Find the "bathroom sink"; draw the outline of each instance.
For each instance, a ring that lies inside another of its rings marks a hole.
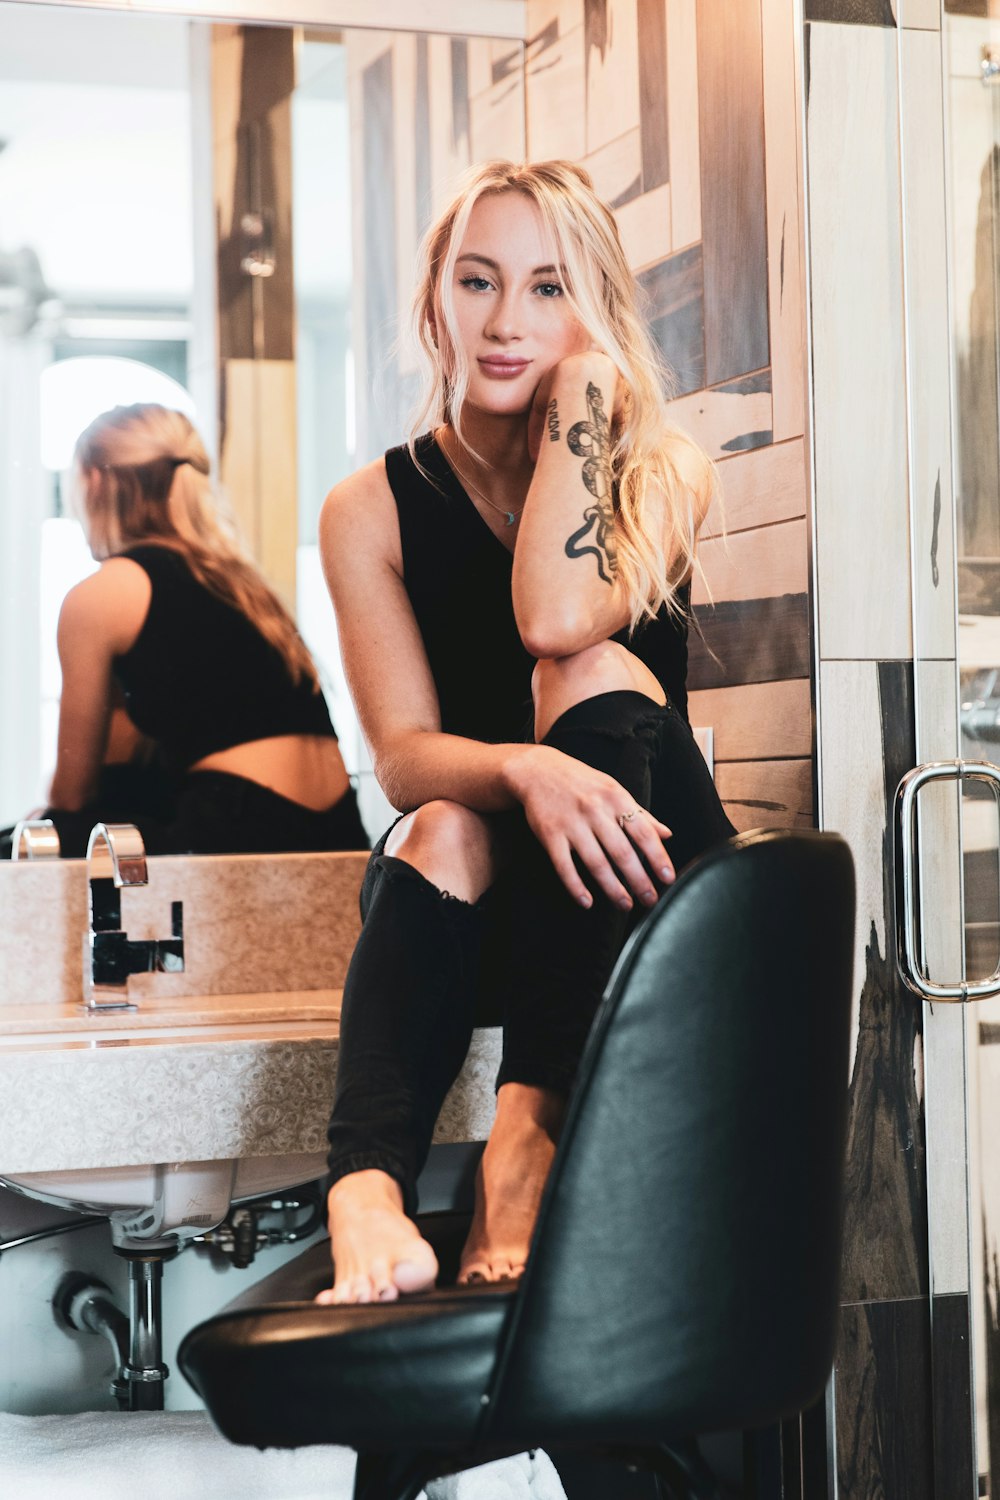
[[[93,1016],[77,1005],[0,1005],[0,1182],[33,1198],[62,1207],[109,1216],[115,1245],[137,1252],[167,1248],[211,1229],[225,1218],[232,1203],[285,1189],[322,1176],[338,1049],[340,989],[144,1000],[137,1011]],[[445,1104],[434,1139],[447,1142],[484,1140],[492,1122],[500,1042],[498,1030],[477,1031],[464,1069]]]
[[[15,1191],[61,1208],[109,1217],[113,1242],[119,1249],[164,1249],[215,1227],[226,1217],[233,1203],[280,1191],[321,1176],[325,1165],[324,1152],[253,1158],[0,1175],[0,1182]]]

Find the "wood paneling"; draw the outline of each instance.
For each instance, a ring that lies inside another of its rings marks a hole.
[[[662,258],[671,246],[671,189],[668,183],[631,200],[617,209],[616,218],[627,260],[633,269],[639,270]]]
[[[921,1298],[842,1307],[834,1379],[838,1494],[848,1500],[879,1496],[891,1500],[940,1500],[974,1495],[974,1490],[934,1489],[930,1368],[930,1323],[927,1299]]]
[[[728,816],[739,832],[762,827],[810,827],[814,825],[812,786],[812,763],[810,759],[761,762],[717,762],[715,770],[716,786]]]
[[[584,32],[586,83],[585,106],[586,130],[586,150],[589,155],[623,133],[639,127],[640,121],[637,0],[584,0]]]
[[[701,203],[706,313],[706,382],[711,386],[769,365],[767,290],[768,281],[765,197],[761,21],[760,0],[727,0],[724,8],[710,0],[698,0],[698,46],[699,136],[701,160]]]
[[[597,193],[615,209],[635,199],[642,192],[641,146],[639,128],[635,127],[586,157],[583,164],[591,175]]]
[[[529,152],[533,159],[566,158],[581,161],[587,150],[585,109],[584,32],[582,21],[571,30],[564,29],[562,15],[557,14],[536,31],[533,25],[526,48],[526,103]]]
[[[809,676],[811,668],[808,596],[797,594],[739,601],[719,601],[713,606],[700,606],[693,613],[703,635],[694,630],[689,639],[689,688],[696,689],[731,687],[744,683],[763,682]]]
[[[824,186],[810,197],[819,637],[820,655],[833,658],[904,657],[911,655],[908,492],[896,52],[896,33],[882,28],[814,25],[809,28],[810,78],[807,118],[810,181]],[[855,108],[844,109],[844,77],[850,77]]]
[[[912,523],[912,583],[915,593],[915,656],[955,657],[956,610],[952,529],[948,521],[952,510],[952,469],[950,387],[951,356],[949,319],[942,86],[941,33],[928,31],[906,31],[900,36],[903,218],[907,310],[907,370],[909,401],[909,468]]]
[[[737,385],[730,385],[697,392],[671,401],[671,411],[677,423],[696,438],[713,459],[771,444],[772,405],[770,390]]]
[[[703,388],[705,372],[704,331],[705,312],[701,247],[696,244],[641,272],[638,280],[647,300],[650,331],[665,360],[672,382],[672,389],[679,395]]]
[[[896,0],[898,23],[901,27],[929,30],[941,30],[941,13],[940,0]]]
[[[701,605],[712,599],[734,601],[782,595],[804,594],[807,589],[807,528],[805,519],[797,519],[736,533],[726,538],[709,538],[700,545],[699,554],[703,578],[696,573],[692,593],[694,604]]]
[[[825,662],[820,679],[824,758],[823,825],[846,836],[855,859],[858,894],[855,982],[857,1023],[850,1093],[842,1295],[851,1301],[925,1294],[928,1284],[926,1191],[920,1066],[922,1010],[902,984],[895,961],[892,808],[898,779],[915,764],[912,662]]]
[[[800,439],[726,457],[718,464],[721,489],[721,508],[711,507],[702,531],[702,540],[724,529],[732,533],[757,525],[765,525],[806,515],[807,477],[804,444]]]
[[[285,27],[222,27],[212,49],[212,76],[217,246],[217,276],[219,355],[221,359],[263,358],[294,359],[294,300],[291,225],[291,140],[290,97],[294,82],[292,33]],[[272,274],[252,277],[243,267],[244,259],[262,242],[248,230],[248,215],[259,215],[265,226],[264,240],[273,260]]]
[[[805,14],[807,20],[874,26],[892,27],[896,25],[895,4],[899,0],[805,0]]]
[[[794,10],[785,0],[762,0],[763,80],[770,360],[772,372],[774,442],[779,442],[805,432],[805,369],[804,286],[801,261],[800,211],[799,104],[796,95],[797,75]]]
[[[782,758],[808,758],[812,753],[811,685],[807,678],[692,691],[689,695],[689,716],[693,724],[712,728],[714,736],[715,762],[772,760]]]
[[[491,70],[491,80],[487,90],[471,100],[471,160],[482,160],[498,157],[520,160],[524,153],[524,128],[525,108],[523,68],[510,66],[511,47],[508,42],[504,47],[503,55]]]
[[[667,103],[667,51],[666,0],[637,0],[640,121],[642,144],[642,189],[647,192],[669,182],[669,123]]]
[[[668,0],[667,23],[667,93],[672,221],[672,248],[677,249],[699,241],[701,237],[701,201],[696,7],[696,0]]]

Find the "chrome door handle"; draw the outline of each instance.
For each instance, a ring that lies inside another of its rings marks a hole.
[[[1000,768],[988,762],[959,759],[926,763],[908,772],[900,781],[896,794],[896,921],[897,965],[902,980],[912,992],[925,999],[946,1002],[964,1002],[983,999],[1000,993],[1000,967],[987,979],[971,982],[962,980],[949,984],[936,983],[929,978],[921,959],[919,935],[919,884],[915,852],[916,799],[922,787],[933,781],[983,781],[989,784],[1000,805]]]

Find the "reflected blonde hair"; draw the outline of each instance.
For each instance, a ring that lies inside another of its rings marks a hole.
[[[597,196],[587,171],[572,162],[559,160],[525,164],[496,159],[474,168],[464,177],[456,197],[426,235],[421,247],[412,328],[425,374],[425,386],[408,438],[412,454],[416,435],[426,427],[448,422],[467,453],[479,459],[462,434],[462,408],[468,392],[469,366],[455,332],[454,287],[456,260],[475,205],[484,196],[518,191],[536,206],[554,249],[554,258],[569,305],[596,347],[611,358],[625,387],[624,419],[612,432],[611,466],[617,494],[616,525],[617,568],[630,606],[630,629],[656,614],[662,605],[678,614],[677,589],[696,566],[696,534],[717,488],[715,467],[699,445],[671,421],[666,404],[672,380],[649,334],[638,304],[638,286],[625,256],[614,214]],[[687,459],[683,475],[674,457],[683,452]]]
[[[219,600],[243,612],[282,656],[295,683],[305,680],[319,691],[317,671],[287,609],[248,556],[232,518],[223,509],[210,481],[210,461],[200,437],[185,414],[153,403],[117,407],[97,417],[78,438],[74,454],[80,504],[91,552],[100,561],[141,543],[158,543],[183,554],[195,578]]]

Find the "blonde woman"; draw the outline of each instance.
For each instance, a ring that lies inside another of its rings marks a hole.
[[[100,787],[108,766],[155,758],[170,777],[176,800],[169,814],[147,818],[138,806],[136,818],[152,851],[247,852],[365,847],[367,843],[313,663],[286,609],[223,523],[209,478],[209,462],[202,442],[184,414],[155,405],[116,407],[96,419],[77,440],[74,463],[74,503],[99,570],[69,591],[61,610],[57,635],[62,674],[57,761],[49,795],[51,814],[68,828],[101,808]],[[119,796],[116,815],[128,815]]]
[[[428,236],[416,302],[416,331],[428,363],[428,395],[417,425],[431,429],[335,487],[324,506],[320,543],[352,691],[383,789],[403,815],[375,847],[363,890],[364,924],[347,980],[330,1146],[329,1218],[335,1274],[327,1302],[384,1300],[434,1284],[437,1260],[413,1222],[416,1188],[439,1107],[464,1058],[475,1022],[502,1021],[505,1040],[495,1123],[478,1173],[475,1219],[460,1263],[463,1282],[515,1278],[521,1271],[572,1080],[599,997],[630,925],[693,855],[732,832],[685,719],[686,618],[697,531],[712,496],[712,466],[696,445],[668,424],[658,363],[636,308],[636,290],[611,212],[596,198],[586,172],[566,161],[520,166],[497,161],[477,170]]]

